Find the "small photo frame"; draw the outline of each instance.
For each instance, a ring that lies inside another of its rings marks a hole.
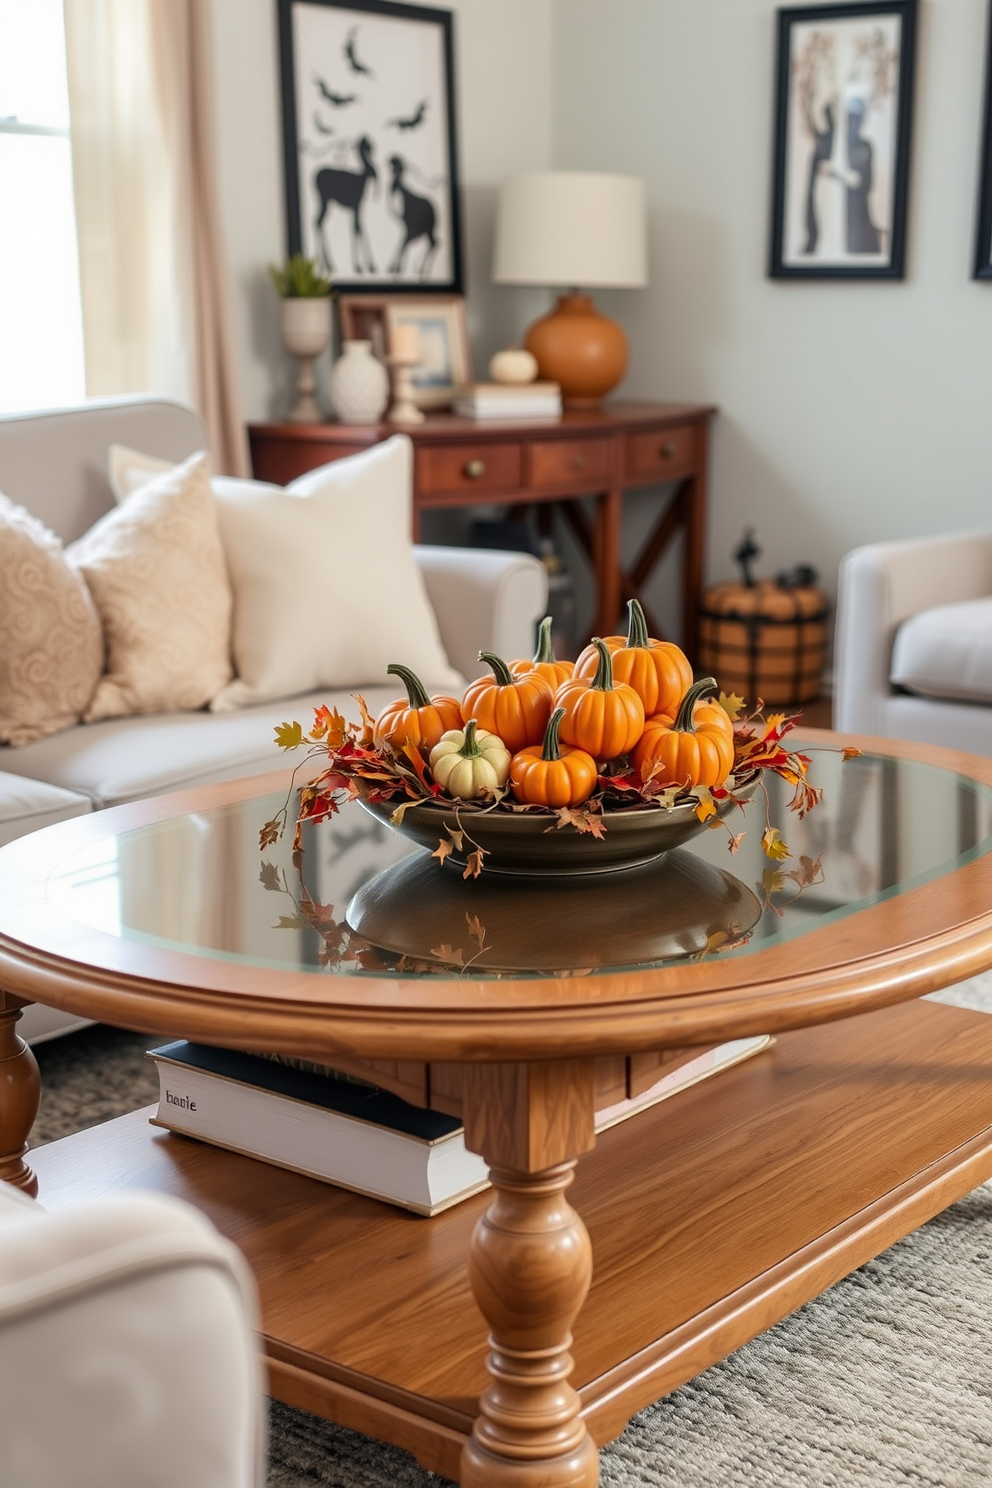
[[[865,3],[827,4],[778,11],[777,83],[769,276],[773,278],[903,279],[904,275],[907,204],[918,0],[869,0]]]
[[[455,111],[452,11],[383,0],[278,0],[284,169],[288,251],[313,258],[341,292],[463,292],[463,277]]]
[[[977,226],[973,278],[980,280],[992,280],[992,3],[990,3],[986,26],[986,61],[984,110],[980,165]]]
[[[341,340],[363,339],[371,341],[373,354],[383,361],[388,356],[391,331],[398,326],[415,326],[419,333],[422,361],[410,373],[415,403],[424,410],[449,407],[457,390],[472,380],[464,301],[461,296],[376,296],[364,295],[340,295],[337,300]]]

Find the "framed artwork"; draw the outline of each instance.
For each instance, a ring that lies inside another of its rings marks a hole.
[[[992,3],[990,3],[986,36],[986,64],[984,114],[980,166],[977,225],[974,270],[973,277],[981,280],[992,279]]]
[[[285,187],[288,251],[313,257],[340,290],[400,293],[461,292],[463,281],[454,107],[452,12],[382,0],[278,0]]]
[[[398,325],[414,325],[419,333],[421,364],[410,371],[415,402],[422,408],[439,408],[449,405],[456,391],[471,380],[471,366],[463,297],[453,295],[411,296],[363,295],[338,296],[338,314],[342,339],[371,340],[373,354],[383,360],[388,353],[390,333]]]
[[[868,3],[829,4],[779,10],[771,236],[769,275],[774,278],[903,278],[917,10],[917,0],[872,0]]]

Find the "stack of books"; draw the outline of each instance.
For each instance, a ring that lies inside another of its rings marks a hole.
[[[430,1217],[488,1186],[488,1170],[483,1158],[465,1148],[462,1119],[418,1107],[381,1088],[320,1067],[178,1041],[149,1051],[160,1076],[160,1100],[155,1125],[362,1193]],[[756,1036],[684,1053],[684,1059],[639,1095],[605,1104],[597,1111],[596,1130],[601,1131],[759,1052],[771,1043],[769,1036]]]
[[[539,418],[555,417],[561,414],[562,404],[559,384],[550,382],[535,382],[528,384],[512,384],[479,383],[462,388],[456,395],[453,404],[453,411],[460,416],[476,419],[514,419],[530,417]]]

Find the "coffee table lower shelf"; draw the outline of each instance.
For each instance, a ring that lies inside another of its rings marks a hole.
[[[600,1136],[595,1152],[581,1161],[571,1197],[591,1233],[595,1269],[592,1289],[575,1327],[574,1378],[593,1439],[602,1444],[620,1432],[633,1413],[698,1374],[992,1176],[992,1017],[925,1002],[782,1036],[771,1050]],[[144,1110],[33,1151],[42,1202],[52,1209],[129,1188],[170,1192],[193,1202],[242,1249],[258,1278],[272,1394],[281,1400],[407,1448],[427,1467],[454,1478],[484,1380],[485,1326],[470,1294],[464,1265],[471,1229],[488,1202],[485,1193],[430,1220],[150,1127]]]

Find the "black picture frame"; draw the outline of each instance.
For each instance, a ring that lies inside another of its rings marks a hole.
[[[973,278],[977,280],[992,280],[992,0],[990,0],[986,24],[986,53],[984,107],[981,150]]]
[[[852,3],[792,7],[778,10],[772,205],[768,275],[775,279],[903,279],[905,272],[906,236],[917,26],[917,0],[862,0]]]
[[[463,256],[455,110],[453,12],[384,0],[278,0],[287,251],[315,258],[341,292],[390,294],[463,293]]]

